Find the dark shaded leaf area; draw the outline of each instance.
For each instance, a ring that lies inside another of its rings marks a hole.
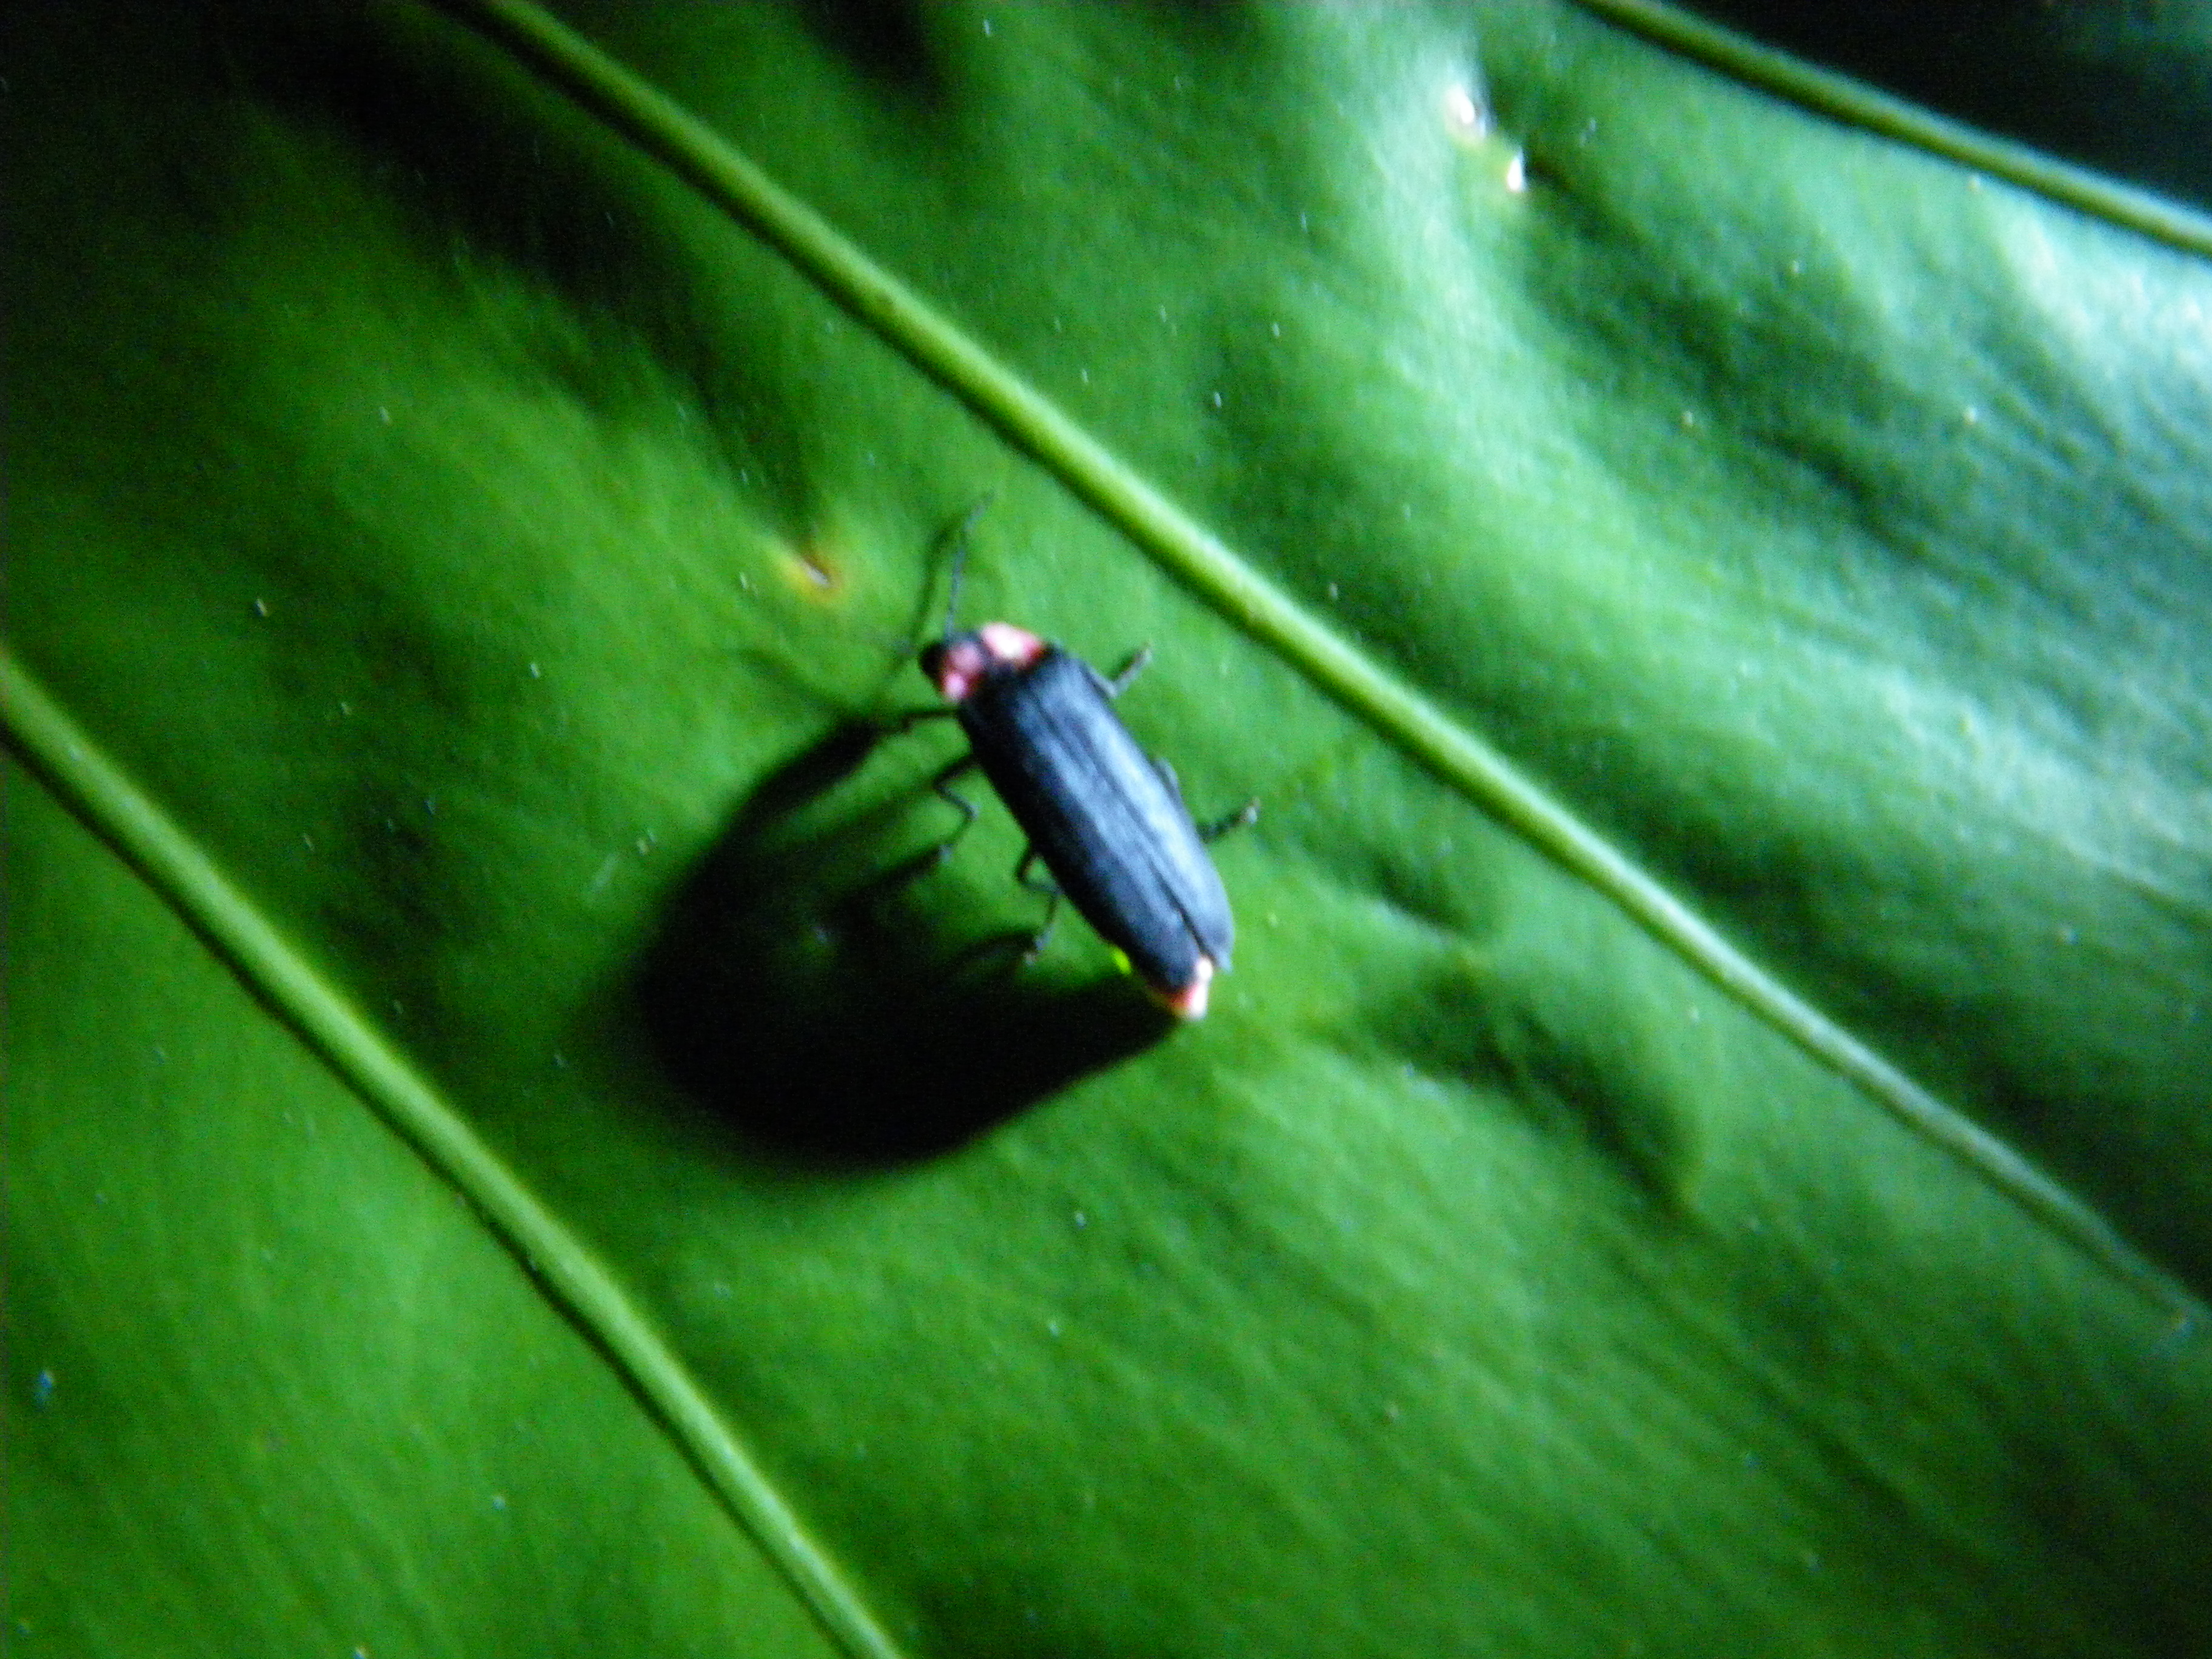
[[[2201,7],[2150,0],[2100,0],[2054,5],[2046,0],[1949,0],[1932,5],[1892,0],[1843,7],[1789,0],[1702,0],[1694,9],[1814,61],[1861,78],[1966,122],[2202,206],[2212,204],[2212,21]]]

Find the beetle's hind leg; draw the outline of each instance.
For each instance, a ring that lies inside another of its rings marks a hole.
[[[1194,826],[1201,842],[1209,843],[1234,830],[1249,825],[1256,821],[1260,811],[1260,801],[1254,797],[1234,811],[1219,819]],[[1152,763],[1168,791],[1179,805],[1183,805],[1178,778],[1172,766],[1162,757],[1152,757]]]
[[[1016,882],[1026,890],[1048,898],[1048,907],[1044,921],[1032,936],[1024,953],[1024,960],[1034,960],[1043,950],[1054,930],[1063,895],[1060,889],[1048,878],[1039,878],[1033,872],[1042,857],[1032,845],[1025,848],[1014,872]]]
[[[1257,798],[1252,798],[1234,811],[1218,819],[1196,827],[1201,842],[1210,843],[1236,830],[1246,827],[1256,821],[1260,814],[1260,803]]]

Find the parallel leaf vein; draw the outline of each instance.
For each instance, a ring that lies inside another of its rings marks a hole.
[[[1945,116],[1860,82],[1751,40],[1659,0],[1577,0],[1585,9],[1651,41],[1800,106],[2020,186],[2083,213],[2200,256],[2212,256],[2212,220],[2186,206]]]
[[[521,0],[431,0],[515,55],[779,251],[830,296],[1037,461],[1184,584],[1411,757],[1612,900],[1644,930],[1789,1039],[1852,1083],[1913,1131],[1948,1152],[2118,1276],[2185,1318],[2196,1317],[2196,1299],[2097,1212],[2003,1141],[1938,1097],[1773,976],[1489,744],[1348,644],[1159,492],[1034,387],[946,319],[709,126],[541,9]],[[1747,52],[1765,84],[1802,70],[1803,95],[1844,96],[1818,72],[1638,0],[1584,0],[1605,15],[1743,73]],[[1869,124],[1897,130],[1910,109],[1869,91],[1852,109]],[[2100,210],[2120,218],[2115,193]],[[1714,55],[1733,42],[1737,58]]]
[[[686,1366],[617,1280],[308,958],[300,951],[167,812],[124,772],[4,648],[0,648],[0,735],[94,831],[132,866],[274,1013],[284,1021],[468,1199],[540,1284],[611,1358],[663,1420],[701,1473],[806,1601],[828,1633],[857,1659],[900,1659],[900,1652],[725,1421]]]

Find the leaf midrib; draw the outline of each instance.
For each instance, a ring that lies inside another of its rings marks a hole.
[[[0,734],[78,817],[140,874],[260,1000],[460,1192],[546,1292],[621,1369],[714,1491],[805,1600],[828,1635],[857,1659],[902,1659],[902,1653],[780,1494],[683,1362],[616,1279],[304,953],[301,952],[157,802],[135,784],[2,644],[0,647]]]
[[[2185,1317],[2202,1316],[2194,1297],[2074,1195],[1781,983],[1484,741],[1331,632],[1084,430],[703,124],[538,9],[510,0],[432,0],[533,67],[778,249],[826,293],[982,416],[1199,595],[1445,784],[1527,838],[1721,989],[2120,1277]],[[268,1006],[463,1194],[549,1293],[627,1375],[707,1480],[846,1651],[872,1659],[898,1659],[900,1650],[773,1486],[702,1389],[617,1280],[321,972],[0,645],[0,725],[8,742],[91,829],[129,862]],[[1960,161],[2193,252],[2212,253],[2212,229],[2163,203],[2157,224],[2134,213],[2131,192],[2086,187],[2075,171],[1994,143],[1966,150],[1951,125],[1869,92],[1855,103],[1835,90],[1852,86],[1641,0],[1582,0],[1596,13],[1802,102]]]
[[[1155,489],[1058,407],[685,108],[527,0],[428,0],[491,40],[671,169],[711,203],[775,247],[833,301],[872,330],[1103,516],[1176,579],[1412,759],[1611,900],[1639,927],[1783,1036],[1853,1084],[1909,1128],[1957,1158],[2051,1230],[2178,1315],[2194,1316],[2196,1298],[2088,1205],[1784,984],[1484,740],[1346,642]],[[1643,0],[1585,0],[1601,15],[1812,106],[1942,153],[2180,245],[2212,252],[2212,230],[2176,209],[2164,230],[2140,222],[2132,195],[2048,160],[1944,123],[1855,85]]]

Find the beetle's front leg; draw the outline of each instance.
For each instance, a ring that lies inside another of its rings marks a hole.
[[[1150,663],[1153,653],[1153,647],[1148,643],[1136,650],[1110,679],[1104,682],[1106,690],[1110,697],[1117,698]]]
[[[932,791],[963,814],[961,824],[935,848],[934,857],[940,864],[950,857],[954,846],[978,818],[979,808],[951,787],[952,781],[977,763],[972,752],[959,757],[941,769],[932,780]]]
[[[959,711],[953,707],[934,707],[913,711],[878,724],[877,728],[884,739],[907,735],[923,722],[934,720],[957,717]]]

